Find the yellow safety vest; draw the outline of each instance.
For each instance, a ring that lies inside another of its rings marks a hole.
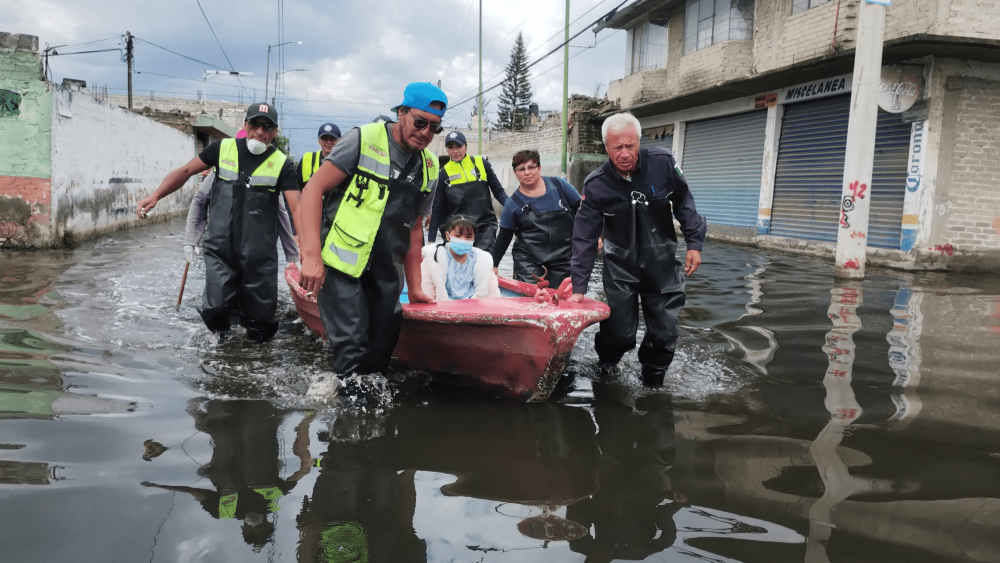
[[[445,164],[444,170],[451,185],[479,181],[486,182],[487,175],[482,156],[471,157],[467,155],[462,161],[458,162],[451,160]]]
[[[371,123],[360,127],[359,159],[356,172],[348,184],[324,243],[321,255],[325,264],[356,279],[365,271],[387,202],[389,177],[391,171],[388,133],[383,123]],[[425,194],[429,192],[429,179],[436,179],[438,174],[438,161],[433,152],[423,149],[422,156],[423,175],[420,191]]]
[[[302,159],[302,168],[301,173],[303,182],[307,182],[318,170],[323,161],[322,155],[322,151],[314,151],[316,152],[306,153]]]
[[[256,168],[250,177],[250,185],[266,187],[271,191],[275,191],[280,173],[287,157],[284,153],[275,149],[270,156]],[[224,181],[237,181],[239,174],[238,153],[236,139],[230,138],[221,141],[218,171],[218,178]]]

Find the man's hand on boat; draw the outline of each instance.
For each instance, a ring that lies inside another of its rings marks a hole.
[[[575,293],[571,295],[571,296],[567,298],[567,301],[575,303],[581,303],[585,296],[582,294]]]
[[[420,289],[411,287],[408,290],[408,299],[410,303],[435,303],[435,299],[428,295]]]
[[[320,258],[306,254],[302,256],[299,285],[306,291],[307,296],[314,296],[318,294],[325,280],[325,266]]]

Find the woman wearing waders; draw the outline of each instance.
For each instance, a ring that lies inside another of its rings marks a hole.
[[[495,272],[513,237],[517,234],[512,253],[514,265],[513,272],[515,280],[533,284],[545,275],[550,287],[558,287],[564,279],[569,277],[572,252],[571,240],[575,213],[580,205],[581,197],[574,187],[561,178],[541,176],[539,152],[532,150],[525,150],[514,154],[512,166],[520,185],[508,199],[501,213],[500,228],[493,254],[493,260]]]
[[[333,372],[338,375],[386,373],[401,330],[402,310],[399,300],[405,272],[410,303],[435,301],[422,291],[420,265],[423,243],[422,218],[428,214],[438,176],[438,158],[426,148],[441,127],[448,97],[431,83],[412,83],[405,88],[403,102],[395,107],[398,123],[370,123],[346,133],[304,188],[301,214],[297,216],[302,255],[301,287],[308,293],[317,294],[320,315],[333,352]],[[310,395],[321,397],[334,389],[318,381],[311,383]]]
[[[638,353],[644,384],[659,387],[673,358],[678,334],[678,317],[685,301],[685,276],[693,274],[701,263],[701,251],[707,231],[705,221],[697,212],[683,173],[668,151],[657,148],[639,149],[640,123],[632,115],[625,113],[608,118],[601,129],[609,160],[585,179],[582,204],[574,225],[572,267],[573,301],[579,302],[587,291],[597,252],[598,238],[604,234],[603,285],[611,313],[595,337],[595,346],[604,374],[615,375],[617,365],[625,353],[636,347],[640,299],[646,331]],[[677,217],[686,242],[687,250],[684,265],[676,259],[677,239],[672,218]]]

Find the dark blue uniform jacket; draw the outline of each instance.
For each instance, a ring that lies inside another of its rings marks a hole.
[[[696,210],[693,198],[682,172],[669,151],[659,148],[644,148],[639,150],[639,165],[632,172],[630,181],[622,177],[612,168],[610,160],[589,175],[584,182],[583,199],[574,223],[573,250],[571,273],[574,293],[586,294],[597,253],[597,240],[604,230],[604,214],[614,214],[627,210],[633,199],[633,192],[637,192],[652,200],[669,198],[674,215],[680,224],[688,250],[701,250],[706,236],[706,223]]]

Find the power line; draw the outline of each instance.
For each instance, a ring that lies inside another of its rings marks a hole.
[[[475,3],[475,0],[471,0],[469,8],[465,22],[461,33],[452,56],[449,60],[449,64],[443,72],[441,77],[442,81],[443,81],[451,67],[453,63],[454,59],[461,44],[461,42],[464,36],[464,31],[466,30],[469,18],[471,14],[472,9]]]
[[[54,51],[48,55],[51,56],[60,56],[73,55],[95,53],[108,52],[112,51],[116,51],[120,52],[122,48],[114,48],[112,49],[95,50],[64,53],[59,53],[58,51]]]
[[[615,8],[603,16],[592,23],[586,26],[577,33],[569,38],[569,40],[563,42],[547,53],[525,67],[526,69],[530,69],[548,57],[557,52],[564,46],[583,33],[591,29],[591,27],[599,22],[610,14],[615,12],[628,1],[625,0]],[[464,104],[477,98],[480,94],[484,94],[502,85],[503,81],[479,93],[460,102],[450,105],[451,109]],[[500,72],[489,80],[492,80],[504,72]]]
[[[200,3],[200,0],[196,0],[200,10],[213,35],[225,57],[230,66],[229,70],[235,73],[237,72],[233,66],[230,60],[216,34],[203,8]],[[244,92],[249,96],[249,93],[243,85],[239,74],[236,74],[236,76],[242,87]]]
[[[195,62],[222,70],[226,70],[225,67],[190,57],[169,49],[156,44],[144,39],[134,36],[134,38],[139,40],[145,43],[181,57]]]

